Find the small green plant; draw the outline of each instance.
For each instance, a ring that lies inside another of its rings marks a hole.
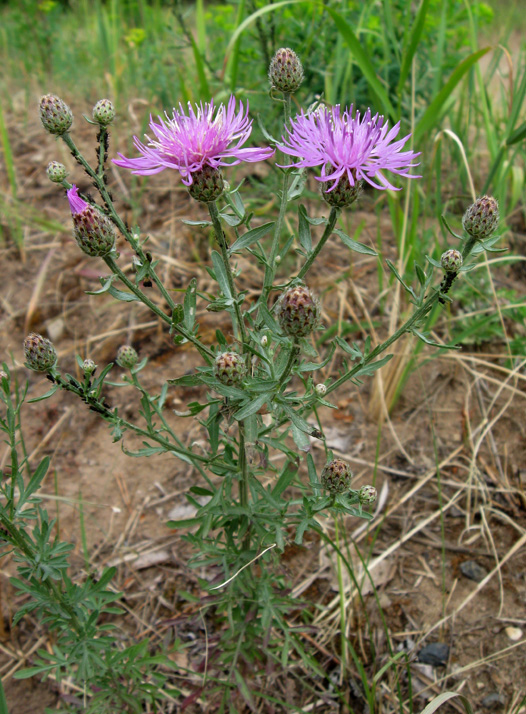
[[[37,494],[47,474],[50,460],[46,456],[33,471],[28,461],[21,425],[21,412],[28,390],[12,382],[6,363],[0,373],[0,396],[3,406],[0,427],[10,452],[10,463],[2,471],[0,489],[0,522],[2,533],[0,556],[11,555],[17,565],[18,577],[11,577],[13,587],[24,595],[26,602],[14,616],[14,626],[28,613],[33,613],[53,634],[53,650],[38,649],[31,666],[15,674],[18,679],[39,675],[44,680],[51,672],[58,681],[72,676],[82,684],[89,697],[85,698],[83,711],[91,714],[116,711],[142,712],[144,706],[154,706],[168,694],[178,694],[167,685],[167,675],[159,670],[159,665],[170,667],[171,661],[161,654],[150,654],[147,640],[124,648],[114,633],[117,627],[106,620],[122,613],[121,608],[114,606],[121,594],[110,587],[116,568],[104,569],[97,578],[89,577],[82,583],[74,582],[69,575],[68,556],[74,546],[60,540],[55,533],[55,521],[41,505],[42,501]],[[50,342],[42,343],[35,337],[29,347],[29,358],[34,366],[47,369],[57,360]],[[0,689],[0,711],[6,711],[5,697]]]

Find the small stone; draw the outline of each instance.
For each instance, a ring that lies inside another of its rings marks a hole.
[[[510,626],[506,628],[505,627],[505,632],[509,639],[513,641],[517,641],[521,639],[523,635],[523,631],[520,628],[516,627]]]
[[[51,341],[54,342],[59,341],[62,337],[64,333],[65,329],[65,321],[61,316],[48,320],[45,323],[47,333]]]
[[[496,710],[504,708],[506,700],[504,696],[501,693],[495,692],[488,695],[483,698],[481,703],[484,708],[492,710]]]
[[[449,647],[446,643],[436,642],[425,646],[418,652],[418,661],[435,667],[444,666],[446,665],[449,657]]]
[[[463,575],[468,578],[477,582],[481,582],[487,575],[487,570],[473,560],[468,560],[460,564],[460,569]]]

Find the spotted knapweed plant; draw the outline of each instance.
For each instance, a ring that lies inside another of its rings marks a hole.
[[[391,127],[385,118],[369,110],[318,105],[291,118],[291,96],[304,79],[301,64],[291,49],[278,50],[269,69],[271,97],[284,103],[283,136],[277,141],[264,131],[269,148],[246,147],[252,127],[248,106],[232,96],[226,104],[178,105],[172,113],[150,119],[148,136],[134,139],[136,155],[112,160],[116,166],[144,177],[170,169],[178,171],[190,197],[208,209],[209,219],[199,223],[213,229],[216,247],[211,251],[208,272],[217,285],[216,295],[204,294],[193,279],[179,303],[156,272],[157,262],[137,227],[130,229],[117,210],[107,182],[108,129],[116,114],[110,101],[102,100],[94,107],[92,123],[98,128],[97,165],[90,166],[71,137],[72,113],[62,100],[50,94],[41,99],[40,112],[44,127],[63,141],[100,196],[98,202],[69,182],[64,166],[52,161],[47,176],[66,190],[76,243],[85,254],[102,258],[108,269],[99,289],[124,302],[140,301],[165,323],[176,349],[189,341],[200,357],[193,374],[175,375],[151,394],[141,383],[140,372],[147,367],[130,344],[121,347],[115,360],[130,373],[126,380],[137,388],[143,422],[130,422],[105,402],[105,386],[112,364],[98,368],[88,355],[76,358],[85,377],[81,381],[61,371],[54,346],[43,336],[30,334],[24,344],[27,367],[46,373],[53,385],[46,397],[61,389],[73,393],[110,424],[115,442],[131,432],[141,437],[144,445],[133,456],[170,452],[193,468],[195,483],[186,497],[195,508],[195,517],[169,526],[191,528],[185,538],[195,547],[194,565],[209,569],[209,601],[223,625],[208,656],[230,672],[225,688],[241,686],[243,666],[266,667],[268,658],[286,664],[290,645],[302,653],[301,637],[288,626],[287,615],[292,605],[279,563],[280,554],[291,540],[300,545],[307,530],[321,531],[321,519],[346,515],[369,519],[376,492],[373,484],[354,489],[352,467],[325,448],[325,464],[316,463],[311,452],[312,440],[325,441],[319,407],[335,408],[330,394],[375,373],[390,359],[389,347],[408,332],[430,345],[436,344],[426,331],[426,319],[435,306],[451,301],[448,294],[457,276],[473,267],[473,259],[493,246],[498,219],[496,200],[484,196],[467,210],[458,247],[447,249],[440,263],[429,258],[426,270],[416,265],[416,286],[407,284],[391,262],[386,263],[413,303],[413,314],[384,342],[373,345],[370,338],[351,344],[339,337],[320,355],[312,339],[322,322],[322,305],[307,283],[310,269],[333,233],[348,249],[374,254],[374,250],[355,241],[336,227],[339,216],[359,198],[364,182],[378,191],[401,190],[395,176],[418,180],[419,154],[407,148],[409,136],[400,137],[400,122]],[[257,225],[245,208],[240,185],[233,190],[223,176],[231,164],[273,160],[281,176],[278,214]],[[202,387],[203,400],[187,403],[184,415],[199,422],[208,439],[206,453],[197,445],[186,446],[174,430],[166,400],[169,388]],[[285,229],[285,214],[304,191],[307,169],[315,169],[315,178],[321,185],[321,199],[330,207],[329,218],[313,218],[299,205],[297,231],[291,236]],[[240,287],[235,258],[244,251],[260,266],[263,277],[257,299],[251,301]],[[211,312],[227,312],[232,328],[226,334],[217,329],[215,344],[203,340],[196,322],[197,300]],[[130,277],[119,264],[116,238],[127,241],[134,253],[135,276]],[[276,274],[286,255],[294,249],[303,262],[296,275]],[[339,374],[320,383],[314,377],[338,351]],[[322,235],[313,246],[311,226],[325,226]],[[264,651],[252,647],[255,641],[264,642]],[[444,272],[440,280],[435,279],[435,267]]]

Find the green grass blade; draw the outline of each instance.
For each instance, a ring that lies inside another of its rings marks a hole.
[[[196,43],[193,37],[191,37],[191,42],[197,71],[199,80],[200,92],[200,98],[204,101],[209,101],[211,97],[210,89],[206,75],[204,63],[202,56]]]
[[[1,679],[0,680],[0,714],[8,714],[8,710],[7,703],[3,686]]]
[[[3,112],[1,104],[0,105],[0,139],[4,156],[4,160],[13,199],[16,199],[17,191],[17,184],[13,156],[10,143],[5,124]]]
[[[426,16],[429,6],[430,0],[422,0],[409,40],[407,50],[404,50],[402,63],[400,72],[400,76],[396,93],[400,94],[409,73],[414,55],[418,46],[423,30]]]
[[[467,714],[473,714],[473,710],[468,699],[464,696],[456,692],[449,691],[441,694],[431,701],[420,714],[433,714],[439,707],[452,698],[459,697]]]
[[[240,39],[239,37],[234,46],[232,55],[229,62],[230,78],[230,88],[232,92],[235,92],[237,81],[239,63],[240,43]],[[245,10],[245,0],[241,0],[239,4],[236,20],[236,26],[238,27],[241,25]]]
[[[465,74],[471,69],[475,63],[492,48],[486,47],[468,56],[454,71],[442,89],[428,107],[419,121],[415,129],[414,136],[415,144],[418,144],[422,137],[433,128],[441,115],[442,110],[451,94]]]
[[[197,41],[197,45],[201,54],[203,54],[206,52],[207,42],[207,38],[205,18],[204,5],[203,0],[196,0],[196,19]]]
[[[221,74],[223,78],[228,64],[230,55],[236,43],[242,34],[253,22],[264,14],[278,10],[285,6],[293,4],[298,4],[306,0],[281,0],[280,2],[262,7],[244,20],[237,28],[232,35],[225,51],[225,56],[223,62],[223,69]]]
[[[371,89],[378,98],[383,107],[384,112],[396,121],[397,114],[390,101],[386,91],[377,77],[376,72],[365,50],[349,25],[342,16],[331,8],[326,9],[332,18],[339,32],[350,49],[360,69],[367,80]]]

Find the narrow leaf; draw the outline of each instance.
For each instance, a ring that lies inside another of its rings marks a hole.
[[[378,255],[376,251],[368,246],[352,239],[340,229],[335,229],[334,231],[340,238],[344,244],[353,251],[359,253],[367,255],[376,256]]]
[[[332,18],[338,30],[351,51],[358,66],[369,84],[371,90],[375,93],[383,107],[385,113],[395,120],[397,115],[390,101],[386,91],[377,77],[376,72],[362,43],[356,36],[350,26],[339,13],[327,6],[327,11]]]
[[[414,132],[414,138],[415,144],[418,144],[424,135],[428,134],[438,121],[444,106],[453,91],[463,77],[479,59],[485,55],[491,48],[486,47],[470,55],[462,62],[458,66],[451,75],[449,79],[428,107],[419,121]]]
[[[248,231],[235,241],[229,248],[229,253],[234,253],[240,251],[240,250],[249,246],[263,238],[271,229],[275,221],[271,221],[249,231]]]

